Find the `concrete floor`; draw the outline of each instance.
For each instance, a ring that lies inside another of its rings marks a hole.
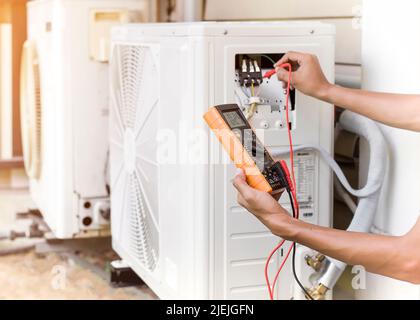
[[[0,299],[157,299],[152,291],[146,286],[122,288],[115,288],[111,287],[105,277],[110,260],[116,256],[109,247],[108,252],[95,255],[82,251],[76,255],[61,253],[48,253],[40,255],[31,250],[22,253],[0,256],[0,288]],[[28,221],[15,221],[15,213],[30,208],[35,208],[26,191],[0,190],[0,230],[11,228],[23,230]],[[22,245],[32,243],[27,240],[5,241],[0,239],[0,251]]]

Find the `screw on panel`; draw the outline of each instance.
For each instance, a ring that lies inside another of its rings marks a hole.
[[[86,218],[85,216],[82,220],[83,225],[85,226],[89,226],[91,225],[93,221],[91,217],[86,216]]]

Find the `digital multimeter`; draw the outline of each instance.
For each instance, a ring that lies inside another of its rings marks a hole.
[[[222,144],[224,148],[229,154],[231,159],[238,168],[244,169],[247,179],[248,184],[252,187],[261,191],[268,192],[274,194],[279,192],[288,187],[287,175],[284,171],[284,165],[275,161],[267,150],[257,137],[254,131],[240,109],[237,104],[227,104],[213,107],[204,115],[204,119]]]

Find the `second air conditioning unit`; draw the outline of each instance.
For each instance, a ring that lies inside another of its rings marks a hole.
[[[153,1],[118,0],[89,0],[85,1],[69,0],[47,0],[28,2],[28,40],[25,44],[22,60],[21,107],[22,129],[25,165],[30,181],[31,196],[56,238],[65,238],[104,235],[109,233],[109,200],[107,171],[108,165],[108,64],[110,41],[110,28],[114,25],[131,21],[152,21],[155,14],[155,5]]]

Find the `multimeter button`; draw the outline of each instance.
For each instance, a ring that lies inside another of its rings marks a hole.
[[[266,121],[261,121],[260,123],[260,127],[264,129],[268,129],[269,127],[269,123]]]

